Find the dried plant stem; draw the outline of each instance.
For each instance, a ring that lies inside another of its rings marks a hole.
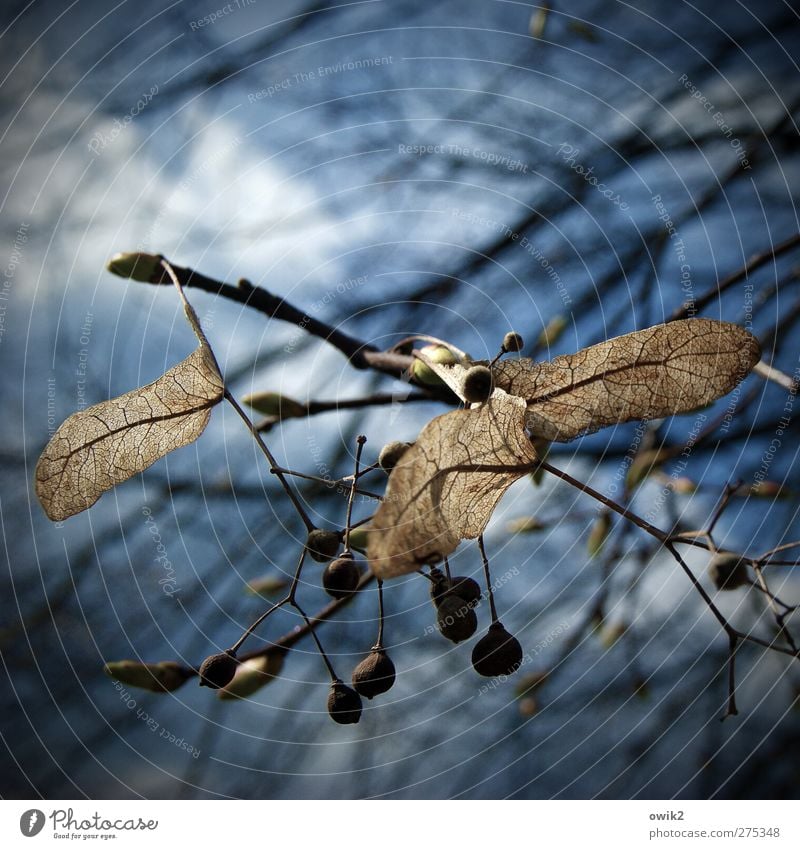
[[[487,591],[490,607],[492,622],[496,623],[498,618],[491,581],[489,564],[485,549],[483,535],[478,536],[478,546],[481,554]]]
[[[298,497],[286,479],[270,450],[248,416],[229,391],[225,389],[224,396],[238,414],[250,431],[259,447],[267,459],[272,473],[276,475],[309,533],[315,527]]]
[[[714,287],[689,304],[685,304],[676,310],[670,317],[670,321],[685,318],[693,311],[698,312],[710,303],[723,292],[742,280],[747,278],[750,274],[770,261],[800,245],[800,233],[796,233],[784,241],[770,248],[751,257],[742,268],[722,280]]]
[[[378,632],[374,649],[383,649],[385,615],[384,611],[383,580],[378,579],[377,583],[379,612],[379,619]]]
[[[308,630],[315,642],[319,652],[329,672],[332,681],[340,681],[329,658],[323,647],[321,642],[316,632],[316,625],[319,619],[313,624],[296,600],[292,600],[291,604],[302,616],[306,624]]]
[[[358,435],[357,440],[354,473],[352,477],[352,482],[348,499],[346,518],[344,542],[344,552],[350,552],[350,536],[352,517],[352,512],[355,493],[359,476],[359,470],[361,457],[366,440],[366,436]]]

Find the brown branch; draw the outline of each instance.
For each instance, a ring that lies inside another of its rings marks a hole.
[[[289,649],[302,639],[307,636],[321,623],[329,619],[337,612],[348,604],[358,595],[361,590],[369,585],[376,579],[372,572],[368,572],[361,577],[356,592],[346,597],[339,599],[330,602],[314,614],[305,625],[294,629],[281,637],[263,649],[255,650],[240,656],[242,661],[254,658],[279,654]]]
[[[763,265],[800,245],[800,233],[797,233],[775,246],[751,257],[743,267],[720,282],[714,287],[692,302],[685,303],[670,316],[670,321],[685,318],[694,312],[699,312],[723,292],[747,277]]]
[[[279,422],[316,415],[328,412],[391,405],[397,403],[401,404],[437,400],[433,395],[418,392],[414,392],[405,397],[400,397],[395,393],[376,393],[365,397],[340,400],[297,402],[306,408],[302,415],[294,415],[281,418],[277,416],[267,416],[256,424],[258,430],[265,431],[270,429]]]

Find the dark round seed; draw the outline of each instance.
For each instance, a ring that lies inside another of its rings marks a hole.
[[[473,366],[466,372],[463,382],[463,394],[465,399],[471,403],[480,403],[486,401],[493,391],[493,381],[492,374],[489,368],[485,366]]]
[[[239,663],[233,655],[227,652],[223,652],[206,657],[199,669],[200,685],[216,689],[220,689],[226,686],[233,678]]]
[[[340,724],[354,724],[359,722],[362,710],[361,698],[357,692],[340,681],[336,681],[332,683],[327,702],[327,707],[329,714],[334,721]]]
[[[314,529],[308,535],[306,543],[306,547],[312,559],[318,562],[327,562],[338,553],[341,543],[340,535],[336,532],[322,529]]]
[[[500,622],[495,622],[490,627],[486,635],[475,644],[472,654],[472,665],[481,676],[492,677],[511,674],[517,670],[521,664],[523,657],[522,648],[518,640],[509,633]]]
[[[359,695],[369,699],[386,692],[392,687],[395,681],[395,667],[388,655],[383,649],[374,649],[355,668],[352,675],[352,685]]]
[[[518,352],[522,349],[524,344],[523,339],[519,333],[514,332],[510,332],[505,334],[503,341],[502,346],[504,352]]]
[[[352,556],[343,556],[330,562],[326,567],[323,573],[323,585],[327,593],[335,599],[340,599],[354,594],[357,590],[360,578],[360,569]]]
[[[458,643],[470,638],[476,632],[478,624],[476,615],[474,611],[465,600],[453,595],[447,595],[437,607],[437,625],[442,635],[451,642]]]

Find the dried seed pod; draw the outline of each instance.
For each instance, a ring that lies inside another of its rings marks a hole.
[[[354,594],[357,590],[361,572],[351,553],[345,553],[339,558],[330,562],[324,570],[322,582],[327,593],[335,599],[340,599]]]
[[[354,724],[359,722],[362,710],[361,698],[357,692],[338,680],[332,683],[327,702],[327,710],[332,719],[339,724]]]
[[[475,612],[465,600],[455,595],[447,595],[437,607],[437,625],[442,636],[454,643],[458,643],[470,638],[476,632],[478,624]]]
[[[327,562],[338,553],[341,543],[340,534],[334,531],[319,529],[313,529],[308,535],[306,542],[306,547],[310,556],[317,562]]]
[[[476,607],[482,597],[482,592],[479,584],[473,579],[467,576],[455,576],[449,579],[438,569],[432,569],[430,573],[432,580],[430,591],[433,602],[438,606],[446,596],[456,596],[464,600],[471,607]]]
[[[486,401],[493,391],[493,379],[491,371],[487,366],[477,365],[468,369],[464,376],[462,390],[464,398],[469,402],[474,403],[480,403]]]
[[[228,685],[232,680],[236,672],[239,662],[231,652],[227,651],[208,656],[199,667],[200,685],[216,689],[220,689]]]
[[[522,647],[516,638],[509,634],[500,622],[493,622],[486,635],[475,644],[472,654],[472,665],[481,676],[492,677],[511,674],[517,670],[521,664],[523,657]]]
[[[378,462],[381,468],[388,473],[398,464],[402,457],[407,451],[411,447],[411,443],[396,441],[385,444],[378,457]]]
[[[394,685],[396,673],[394,664],[386,652],[381,648],[375,648],[357,665],[352,674],[352,684],[358,694],[369,699],[386,692]]]
[[[451,587],[447,595],[454,595],[463,599],[468,603],[470,607],[476,607],[482,598],[482,593],[480,585],[473,579],[467,576],[454,576],[451,580]]]
[[[718,552],[711,558],[708,568],[709,575],[717,590],[733,590],[749,584],[749,577],[747,569],[747,563],[740,555],[733,552],[723,552]]]
[[[446,575],[436,567],[430,568],[429,577],[431,578],[430,589],[430,598],[437,607],[450,588],[450,582]]]
[[[520,334],[515,332],[509,332],[504,335],[502,346],[502,350],[505,352],[519,352],[524,347],[524,341]]]

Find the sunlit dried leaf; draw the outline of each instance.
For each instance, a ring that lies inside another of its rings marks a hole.
[[[526,424],[534,435],[555,441],[567,441],[610,425],[627,421],[657,418],[689,411],[707,405],[733,389],[749,372],[760,357],[759,345],[753,336],[737,325],[705,319],[689,319],[656,326],[615,338],[570,355],[560,356],[549,362],[537,363],[527,359],[510,360],[497,363],[494,368],[495,385],[509,393],[526,399],[529,407]]]
[[[747,331],[735,325],[706,319],[689,319],[638,331],[544,363],[518,358],[494,364],[495,389],[489,401],[432,420],[389,478],[385,500],[374,517],[368,553],[374,573],[383,578],[407,573],[450,554],[463,538],[474,538],[482,533],[502,493],[537,457],[536,450],[524,433],[525,426],[533,440],[566,441],[612,424],[667,416],[703,407],[730,391],[752,368],[761,356],[758,343]],[[416,357],[462,399],[463,377],[471,363],[437,363],[423,351]],[[607,535],[605,519],[597,528],[597,551]]]
[[[206,427],[211,410],[223,397],[223,381],[211,350],[202,340],[200,346],[188,357],[151,384],[73,414],[58,429],[44,450],[38,462],[35,475],[37,496],[49,518],[55,521],[63,520],[88,508],[106,491],[147,468],[164,455],[197,439]]]
[[[433,419],[423,430],[414,444],[390,475],[384,500],[373,518],[370,528],[368,553],[372,570],[378,577],[387,578],[414,571],[426,563],[436,562],[453,551],[463,538],[475,538],[483,532],[497,503],[507,488],[527,470],[525,465],[535,461],[535,452],[524,432],[525,402],[497,390],[486,403],[471,409],[455,411]]]

